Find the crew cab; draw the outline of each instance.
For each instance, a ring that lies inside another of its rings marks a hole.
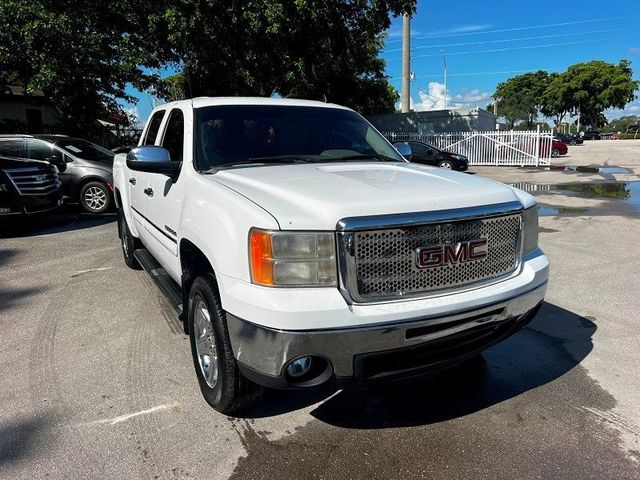
[[[123,256],[129,267],[146,269],[180,314],[190,341],[196,375],[205,400],[216,409],[227,414],[249,406],[264,388],[310,388],[330,383],[340,386],[377,384],[421,378],[473,358],[484,349],[514,333],[531,321],[544,300],[550,262],[538,246],[538,209],[532,196],[518,189],[475,176],[407,162],[408,145],[393,146],[358,113],[338,105],[304,100],[229,97],[225,98],[196,98],[162,105],[153,111],[136,148],[115,157],[113,174]]]
[[[0,219],[26,216],[48,212],[55,210],[62,205],[61,183],[56,169],[47,162],[35,161],[28,161],[14,158],[0,157]]]

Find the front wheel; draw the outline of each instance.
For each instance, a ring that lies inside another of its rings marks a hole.
[[[232,350],[226,323],[226,314],[221,306],[214,274],[206,274],[195,279],[191,288],[189,297],[188,326],[193,359],[197,377],[203,397],[213,408],[222,413],[229,414],[247,408],[261,396],[263,389],[245,378],[240,372]]]
[[[81,189],[80,196],[80,203],[84,210],[89,213],[96,214],[104,213],[109,208],[111,201],[111,193],[104,183],[96,181],[86,183]]]
[[[453,169],[453,166],[451,162],[449,161],[441,161],[438,166],[441,168],[449,169]]]
[[[558,157],[560,156],[560,152],[559,149],[554,149],[556,148],[552,149],[551,156],[554,157]]]

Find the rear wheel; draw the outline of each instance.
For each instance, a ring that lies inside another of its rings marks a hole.
[[[226,323],[226,314],[220,303],[215,277],[212,273],[197,277],[192,286],[189,297],[188,326],[194,364],[201,391],[208,404],[221,413],[230,414],[246,408],[256,401],[262,394],[263,388],[246,379],[240,372],[232,350]]]
[[[110,207],[112,194],[104,183],[96,181],[86,183],[81,189],[80,196],[80,203],[84,210],[90,213],[95,214],[103,213]]]
[[[444,160],[440,162],[438,166],[441,168],[449,169],[453,169],[453,166],[451,162],[447,160]]]
[[[553,157],[558,157],[560,156],[560,152],[559,149],[554,148],[553,150],[552,148],[551,155]]]

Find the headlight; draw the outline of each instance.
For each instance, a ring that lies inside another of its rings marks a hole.
[[[538,247],[538,206],[536,205],[523,211],[523,233],[524,237],[523,248],[523,254],[525,255]]]
[[[313,287],[336,286],[336,259],[334,234],[327,232],[293,232],[271,231],[252,229],[249,235],[249,246],[250,266],[252,282],[259,285],[281,287]]]

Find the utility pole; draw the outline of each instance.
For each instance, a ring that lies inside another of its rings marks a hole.
[[[445,52],[444,50],[441,50],[442,54],[444,69],[444,106],[446,110],[448,108],[447,79],[447,66]]]
[[[410,111],[410,17],[408,13],[403,13],[403,38],[402,43],[403,47],[402,60],[402,99],[401,103],[402,107],[402,113],[406,113]]]

